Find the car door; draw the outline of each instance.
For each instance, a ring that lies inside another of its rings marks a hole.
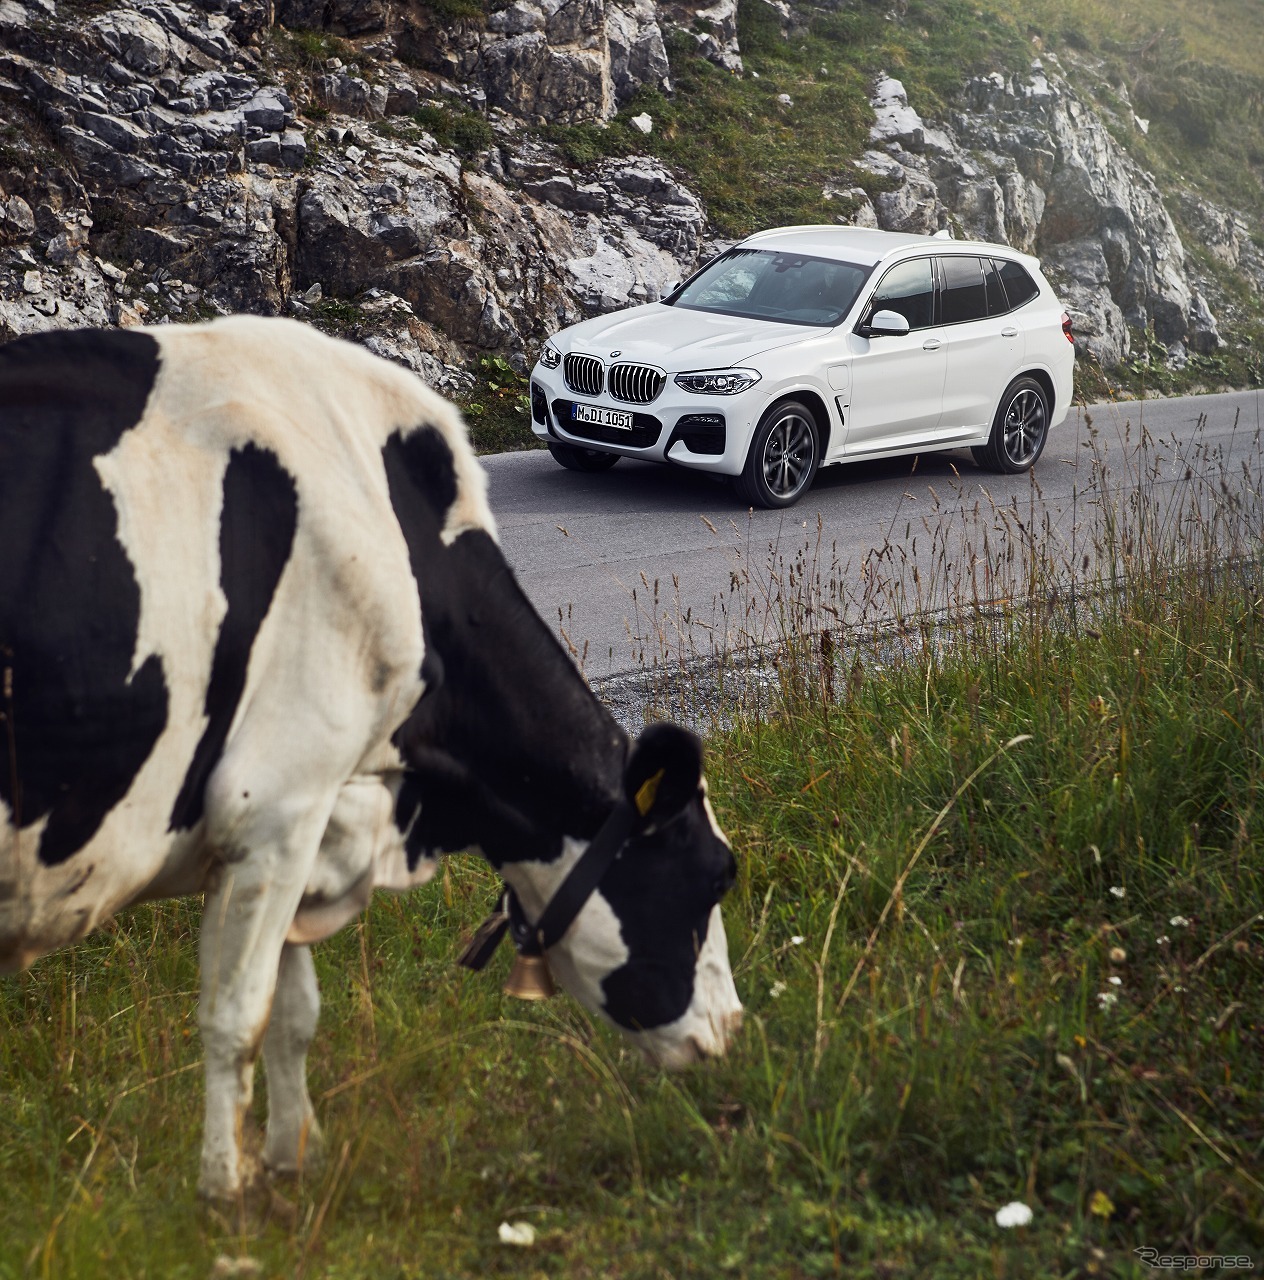
[[[947,334],[947,358],[942,415],[937,433],[941,439],[976,437],[987,432],[1005,387],[1022,366],[1023,342],[1020,328],[1009,311],[995,265],[990,257],[945,254],[938,259],[940,282],[940,316]]]
[[[906,336],[849,334],[851,356],[850,403],[845,406],[847,456],[900,448],[933,438],[941,416],[947,349],[942,328],[935,323],[934,274],[930,256],[898,262],[882,275],[863,314],[865,320],[879,310],[895,311],[907,318],[911,330]]]

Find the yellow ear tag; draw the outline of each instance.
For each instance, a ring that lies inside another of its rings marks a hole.
[[[654,803],[659,785],[664,777],[665,769],[660,768],[657,772],[649,777],[641,786],[635,794],[635,804],[639,814],[643,817],[647,816]]]

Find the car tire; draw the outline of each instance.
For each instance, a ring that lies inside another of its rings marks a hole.
[[[573,471],[589,473],[605,472],[618,462],[620,455],[596,450],[549,442],[547,447],[554,459],[562,466]]]
[[[820,431],[812,411],[798,400],[785,400],[773,405],[753,434],[743,472],[734,478],[734,486],[739,496],[750,505],[765,508],[782,508],[792,506],[811,486],[821,461]]]
[[[1032,377],[1020,376],[1010,383],[1001,397],[993,422],[990,436],[986,445],[972,447],[972,453],[977,464],[990,471],[1003,474],[1017,474],[1030,470],[1042,452],[1047,439],[1050,416],[1047,391]]]

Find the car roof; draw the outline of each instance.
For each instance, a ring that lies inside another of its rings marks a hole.
[[[1026,261],[1036,266],[1036,260],[1009,246],[966,240],[955,240],[917,234],[891,232],[875,229],[826,224],[783,227],[757,232],[739,243],[745,246],[773,249],[783,249],[851,262],[859,265],[872,266],[904,250],[933,250],[937,252],[987,252]]]

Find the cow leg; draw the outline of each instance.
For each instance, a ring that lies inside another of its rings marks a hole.
[[[320,1001],[312,957],[309,946],[286,944],[281,953],[276,990],[263,1051],[268,1090],[268,1120],[263,1158],[266,1166],[276,1172],[297,1173],[319,1153],[321,1137],[307,1088],[306,1057],[317,1023]]]
[[[243,1179],[242,1140],[244,1118],[252,1098],[254,1064],[268,1024],[286,934],[299,904],[328,814],[327,808],[314,822],[310,815],[298,820],[281,836],[250,841],[238,827],[242,847],[253,850],[245,858],[224,865],[217,884],[206,894],[200,950],[202,989],[199,1014],[205,1058],[206,1112],[199,1191],[209,1199],[232,1199],[240,1193]]]

